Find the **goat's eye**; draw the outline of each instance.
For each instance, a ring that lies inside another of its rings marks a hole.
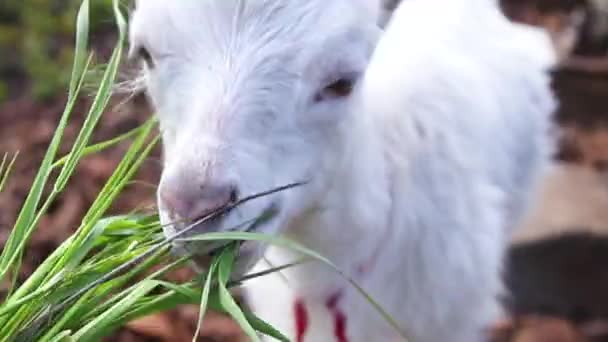
[[[318,101],[329,99],[341,98],[349,96],[352,92],[354,88],[355,82],[355,78],[340,78],[326,86],[316,95],[315,99]]]
[[[153,68],[155,67],[155,63],[154,59],[148,50],[144,47],[140,47],[137,52],[137,57],[144,61],[149,68]]]

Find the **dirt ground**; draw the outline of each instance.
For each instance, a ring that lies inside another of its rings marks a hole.
[[[554,85],[561,103],[557,117],[563,137],[558,157],[563,160],[544,181],[540,198],[535,204],[535,208],[515,237],[514,243],[538,241],[559,233],[587,232],[608,237],[608,68],[601,67],[606,59],[575,60],[565,69],[556,73]],[[14,174],[5,192],[0,195],[0,244],[5,240],[27,191],[63,108],[65,99],[59,98],[43,103],[33,103],[26,94],[0,104],[0,152],[21,151]],[[23,276],[29,273],[62,241],[78,227],[79,219],[115,166],[125,149],[125,145],[103,153],[86,158],[65,192],[45,217],[29,245]],[[507,317],[493,328],[493,342],[521,342],[550,341],[561,342],[607,341],[608,323],[602,314],[593,314],[580,322],[564,317],[548,317],[539,311],[515,317]],[[191,341],[197,314],[197,307],[185,307],[174,312],[148,317],[131,324],[106,341],[126,342],[131,341]],[[96,141],[104,140],[135,127],[147,117],[149,111],[141,99],[115,107],[102,118],[95,137]],[[245,340],[232,321],[213,313],[206,322],[200,341],[214,341],[233,342]],[[145,186],[135,185],[130,187],[112,209],[112,213],[121,213],[136,207],[155,207],[154,189]],[[157,182],[161,170],[160,155],[157,150],[138,174],[137,179],[153,184]],[[598,266],[597,277],[586,283],[575,284],[575,291],[597,293],[602,288],[608,288],[608,271]],[[66,131],[67,141],[74,139],[86,105],[86,100],[79,105],[75,118]],[[554,21],[542,20],[527,14],[526,19],[553,25]]]

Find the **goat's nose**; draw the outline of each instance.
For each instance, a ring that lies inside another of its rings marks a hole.
[[[214,185],[206,185],[198,187],[194,185],[189,187],[174,187],[167,184],[161,187],[159,194],[162,207],[169,212],[173,219],[178,220],[194,220],[200,218],[226,206],[236,202],[238,199],[238,191],[236,186],[230,184]]]

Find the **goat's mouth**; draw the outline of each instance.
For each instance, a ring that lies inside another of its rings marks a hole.
[[[211,242],[196,238],[196,236],[214,232],[219,233],[241,233],[245,232],[252,233],[272,233],[277,231],[286,215],[283,211],[277,196],[263,210],[257,211],[258,215],[246,221],[240,221],[236,218],[245,212],[251,211],[251,207],[241,207],[247,202],[301,186],[308,182],[297,182],[246,197],[201,219],[185,223],[173,224],[163,227],[168,241],[172,242],[176,253],[189,255],[198,266],[208,265],[209,257],[214,255],[236,239],[231,239],[228,235],[225,240]],[[257,259],[261,258],[267,244],[259,241],[244,241],[240,240],[239,258],[242,264],[244,262],[250,265]]]
[[[189,224],[185,223],[174,224],[173,228],[179,236],[176,240],[177,244],[195,259],[205,259],[218,253],[224,247],[232,242],[228,239],[219,241],[199,241],[195,237],[213,232],[224,233],[240,233],[244,232],[251,233],[263,233],[269,231],[268,227],[276,224],[280,213],[280,207],[277,202],[272,202],[258,215],[255,218],[243,221],[239,221],[235,212],[236,208],[228,208],[210,216],[196,220]],[[241,241],[240,256],[247,258],[254,252],[256,243],[255,241]]]

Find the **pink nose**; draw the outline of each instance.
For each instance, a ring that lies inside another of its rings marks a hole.
[[[176,186],[167,181],[159,190],[159,197],[163,208],[169,212],[173,219],[178,220],[193,220],[201,218],[217,210],[234,203],[238,200],[238,192],[236,187],[230,184],[195,186],[197,185],[185,186]]]

